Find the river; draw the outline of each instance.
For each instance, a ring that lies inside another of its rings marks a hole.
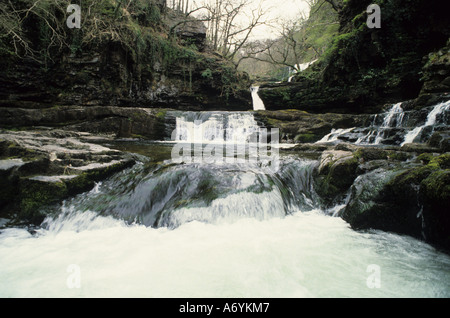
[[[332,211],[321,210],[311,177],[317,159],[279,153],[277,169],[270,169],[261,161],[189,162],[173,162],[173,143],[146,143],[134,141],[120,141],[105,146],[139,154],[138,164],[97,184],[95,188],[49,209],[47,218],[39,228],[3,228],[0,234],[0,297],[129,297],[182,298],[280,298],[391,297],[445,298],[450,296],[450,257],[425,243],[410,237],[377,231],[356,232]],[[254,134],[256,127],[236,134],[231,123],[222,126],[215,134],[205,133],[209,142],[226,141],[228,136],[238,136],[242,142],[243,134]],[[177,138],[186,141],[186,118],[196,119],[191,114],[177,120]],[[211,120],[217,121],[216,114],[205,116],[203,128],[212,127]],[[248,123],[241,115],[232,118]]]

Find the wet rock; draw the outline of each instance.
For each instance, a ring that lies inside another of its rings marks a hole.
[[[63,127],[62,129],[54,130],[53,135],[57,130],[60,135],[63,131],[81,131],[96,134],[112,134],[122,137],[141,137],[153,140],[159,140],[164,138],[166,133],[164,119],[167,110],[163,109],[128,108],[124,107],[102,106],[83,107],[79,106],[59,106],[42,109],[0,108],[0,126],[15,128],[19,119],[22,127],[46,126],[51,127]]]
[[[352,152],[335,150],[328,151],[324,151],[319,161],[319,165],[317,169],[315,181],[316,183],[316,191],[326,202],[331,203],[338,197],[346,192],[353,183],[357,176],[358,161],[354,156]]]
[[[409,235],[418,238],[442,248],[450,250],[449,230],[450,220],[448,213],[448,204],[450,200],[450,155],[421,154],[416,161],[420,164],[412,162],[406,164],[388,167],[384,166],[361,175],[357,178],[351,188],[351,192],[348,203],[341,216],[356,230],[375,229]]]
[[[45,216],[41,208],[61,201],[76,194],[90,190],[98,182],[134,164],[136,160],[133,156],[86,141],[93,138],[90,134],[56,130],[44,130],[40,131],[23,131],[19,132],[7,131],[1,131],[0,136],[2,143],[0,159],[0,184],[3,190],[0,196],[0,215],[15,215],[19,220],[39,224]]]
[[[447,169],[436,171],[432,173],[429,177],[422,181],[421,186],[421,195],[423,207],[423,211],[422,212],[424,224],[423,233],[427,241],[437,245],[441,246],[450,251],[450,215],[448,205],[450,201],[450,170],[447,165]]]
[[[367,116],[363,115],[341,114],[328,113],[322,114],[316,114],[298,110],[281,110],[279,111],[259,111],[255,113],[256,119],[267,127],[280,129],[280,133],[282,137],[282,142],[309,143],[313,143],[320,140],[334,129],[343,128],[350,128],[362,125]]]
[[[450,130],[444,130],[446,131],[442,131],[436,132],[432,135],[427,144],[429,147],[440,149],[441,152],[449,152],[450,150]]]
[[[417,236],[418,231],[420,234],[421,222],[416,218],[417,213],[409,213],[410,204],[405,208],[395,200],[389,193],[388,189],[391,188],[387,185],[400,173],[395,171],[385,170],[381,168],[372,171],[357,178],[351,189],[349,201],[341,216],[345,220],[356,230],[376,229]],[[411,203],[416,211],[417,209],[417,201],[416,197],[417,193],[413,192],[413,199]],[[401,192],[401,190],[395,192]]]

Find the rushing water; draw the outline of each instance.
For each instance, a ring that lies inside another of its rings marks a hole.
[[[258,86],[254,86],[256,87],[251,87],[251,90],[253,102],[253,106],[255,111],[261,110],[265,110],[265,106],[264,103],[258,94],[259,88]]]
[[[279,170],[267,170],[257,162],[213,164],[209,163],[174,163],[170,158],[172,146],[160,144],[113,144],[114,148],[142,153],[141,162],[97,185],[92,191],[82,194],[48,210],[49,215],[40,228],[31,231],[23,228],[4,228],[0,234],[0,297],[191,297],[195,298],[356,297],[450,297],[450,257],[413,238],[381,232],[355,232],[342,219],[330,216],[336,212],[320,210],[320,199],[315,192],[312,174],[317,161],[281,154]],[[231,122],[251,122],[250,118],[238,114],[227,122],[220,121],[217,114],[187,114],[177,121],[175,135],[181,141],[191,140],[184,133],[199,116],[205,116],[204,126],[208,140],[221,139]],[[239,133],[241,140],[246,140],[252,129]],[[217,134],[211,134],[215,125]]]
[[[408,132],[402,145],[414,142],[419,137],[423,130],[427,127],[431,127],[433,128],[435,124],[436,126],[437,121],[437,117],[450,109],[450,101],[446,101],[448,102],[441,103],[435,106],[431,112],[429,113],[426,121],[424,125],[422,126],[417,127],[409,132]]]
[[[358,145],[364,145],[377,146],[386,144],[391,145],[403,146],[407,144],[416,142],[421,143],[427,142],[435,131],[441,128],[446,130],[449,124],[450,100],[419,111],[405,111],[402,107],[404,103],[398,103],[394,105],[385,113],[372,115],[369,127],[354,127],[347,129],[333,129],[330,134],[323,137],[318,143],[330,143],[342,141],[353,142]],[[427,112],[426,119],[421,122],[416,119],[423,112]]]
[[[219,112],[186,112],[181,115],[176,117],[176,122],[173,139],[178,142],[203,143],[221,143],[228,142],[247,143],[252,135],[260,132],[260,128],[253,115],[247,112],[235,112],[231,113]]]

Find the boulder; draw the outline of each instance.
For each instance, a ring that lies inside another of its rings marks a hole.
[[[136,159],[133,155],[124,153],[89,142],[95,137],[86,133],[71,132],[60,130],[44,130],[40,131],[1,131],[0,136],[0,184],[3,190],[0,196],[0,217],[16,218],[18,222],[24,222],[39,225],[45,217],[44,207],[60,202],[69,197],[92,189],[96,183],[134,164]]]
[[[320,162],[316,172],[316,176],[315,181],[316,185],[315,190],[328,204],[333,203],[336,198],[345,194],[353,183],[357,176],[358,161],[354,156],[352,152],[335,150],[330,150],[328,151],[324,151],[319,161]]]
[[[358,177],[352,186],[348,203],[341,215],[354,229],[359,230],[375,229],[409,235],[450,251],[450,218],[448,212],[448,204],[450,200],[450,154],[441,155],[423,154],[418,159],[418,163],[411,163],[402,167],[398,166],[394,169],[383,167],[364,174]]]

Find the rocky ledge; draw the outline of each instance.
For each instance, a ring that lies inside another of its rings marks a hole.
[[[158,140],[166,137],[165,126],[165,116],[168,109],[153,109],[133,107],[101,106],[92,106],[88,107],[80,106],[55,106],[50,108],[34,109],[7,107],[0,107],[0,127],[12,129],[32,129],[35,127],[45,127],[58,128],[65,131],[77,131],[88,132],[94,134],[113,134],[119,137],[127,138],[136,137],[141,137],[153,140]]]
[[[45,206],[59,202],[69,197],[92,189],[96,183],[115,173],[133,165],[137,161],[135,156],[101,146],[92,142],[99,138],[87,133],[81,133],[58,130],[43,130],[39,131],[0,131],[0,185],[2,189],[0,193],[0,217],[27,223],[40,224],[44,218],[44,214],[39,210]]]
[[[314,171],[314,189],[320,198],[324,211],[342,205],[341,211],[333,211],[334,215],[340,216],[356,230],[381,230],[415,237],[444,250],[450,253],[450,215],[447,210],[450,199],[450,154],[441,152],[440,148],[433,148],[419,144],[411,144],[406,147],[364,147],[342,143],[337,145],[311,144],[300,145],[287,151],[301,154],[308,153],[316,154],[318,163]]]

